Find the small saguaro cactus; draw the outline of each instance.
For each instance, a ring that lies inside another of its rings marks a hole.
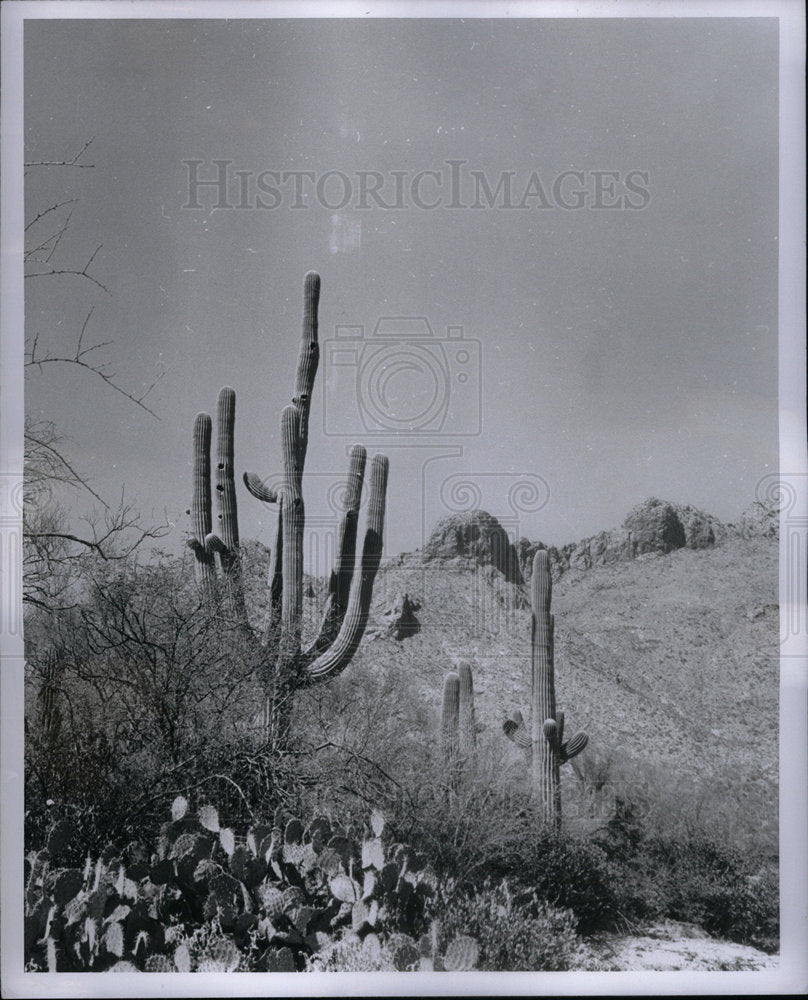
[[[441,746],[445,766],[450,784],[454,785],[457,779],[459,760],[459,735],[458,731],[459,717],[459,703],[460,681],[458,674],[453,671],[446,674],[444,681],[442,701],[441,724]]]
[[[548,555],[545,549],[535,553],[530,589],[532,614],[531,695],[531,724],[529,733],[520,712],[516,711],[503,725],[505,735],[526,752],[529,758],[533,791],[546,822],[558,827],[561,819],[560,765],[571,759],[584,749],[588,741],[587,733],[579,732],[564,742],[564,713],[556,710],[554,680],[554,620],[550,611],[552,586]]]
[[[473,679],[470,663],[462,661],[457,665],[457,670],[447,673],[444,680],[441,721],[441,742],[445,765],[452,784],[456,783],[463,768],[473,762],[476,754],[477,734],[481,727],[477,725],[474,704]]]
[[[195,555],[195,578],[204,598],[216,604],[260,651],[262,660],[267,664],[265,719],[270,739],[283,741],[288,734],[290,699],[297,688],[333,677],[349,664],[361,640],[368,618],[374,580],[381,558],[389,459],[379,454],[371,460],[367,519],[359,573],[355,572],[358,520],[367,454],[360,444],[351,448],[347,484],[339,528],[337,562],[331,577],[327,605],[317,637],[307,648],[302,647],[304,502],[302,490],[312,392],[319,359],[318,331],[319,275],[311,271],[305,276],[303,330],[293,400],[280,414],[283,474],[279,490],[269,488],[256,473],[246,472],[243,478],[248,491],[260,501],[277,505],[278,517],[269,573],[268,623],[263,637],[256,636],[249,622],[242,589],[234,466],[235,391],[227,386],[220,391],[217,414],[217,445],[215,491],[219,511],[217,530],[213,531],[210,450],[213,425],[209,414],[199,413],[194,424],[192,530],[188,543]]]
[[[461,758],[465,761],[471,762],[476,755],[478,726],[475,712],[473,678],[470,664],[465,661],[461,661],[456,669],[459,679],[459,698],[458,715],[459,747]]]

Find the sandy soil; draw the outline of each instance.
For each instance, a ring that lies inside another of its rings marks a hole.
[[[748,971],[778,967],[779,955],[770,955],[752,947],[712,938],[695,925],[668,921],[647,929],[645,934],[640,936],[605,935],[587,942],[601,967],[614,971],[652,970],[657,971],[698,970],[705,971]]]

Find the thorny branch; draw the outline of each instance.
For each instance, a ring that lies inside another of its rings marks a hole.
[[[81,163],[79,161],[96,137],[92,136],[71,160],[51,161],[33,161],[24,163],[25,168],[49,166],[74,167],[88,169],[94,168],[95,164]]]
[[[116,373],[108,371],[105,364],[87,360],[91,353],[110,345],[112,341],[102,341],[94,343],[85,348],[82,342],[95,307],[91,307],[84,321],[77,342],[75,352],[71,355],[38,354],[39,334],[34,335],[27,350],[24,364],[25,368],[36,367],[40,372],[45,364],[73,364],[100,378],[111,388],[157,419],[160,419],[143,401],[162,378],[162,372],[141,395],[137,396],[122,387],[116,380]]]
[[[85,278],[90,281],[108,294],[110,294],[108,288],[100,281],[89,273],[89,269],[98,253],[102,247],[101,243],[93,252],[88,260],[82,269],[68,268],[53,268],[43,271],[35,271],[26,273],[25,278],[64,275],[71,275]],[[61,240],[61,232],[57,237]],[[26,255],[26,263],[28,260],[28,255]]]

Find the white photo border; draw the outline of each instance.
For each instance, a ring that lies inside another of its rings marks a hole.
[[[772,994],[804,992],[808,987],[806,876],[808,760],[808,684],[806,680],[806,537],[808,533],[808,466],[806,462],[805,375],[805,149],[804,90],[805,24],[803,5],[793,0],[651,2],[628,0],[565,2],[506,2],[502,0],[322,2],[240,2],[236,0],[40,2],[9,0],[2,7],[2,345],[0,376],[0,654],[2,689],[2,869],[2,986],[5,997],[111,996],[514,995]],[[780,20],[780,167],[779,355],[780,473],[761,485],[766,496],[781,498],[780,612],[792,623],[781,649],[780,725],[781,967],[757,972],[472,973],[442,974],[379,973],[182,975],[85,975],[24,973],[22,965],[22,886],[23,648],[21,627],[23,414],[23,34],[27,20],[89,18],[125,19],[224,18],[531,18],[608,18],[773,17]]]

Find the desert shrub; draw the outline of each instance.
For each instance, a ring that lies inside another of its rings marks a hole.
[[[557,908],[540,899],[535,892],[527,896],[523,893],[519,902],[505,881],[495,886],[488,880],[475,892],[469,893],[458,890],[457,883],[450,880],[442,885],[434,902],[434,910],[443,937],[450,938],[459,934],[466,934],[478,939],[480,946],[478,969],[493,971],[562,971],[580,967],[587,952],[576,932],[576,919],[571,911]]]
[[[711,934],[775,951],[778,946],[779,908],[776,856],[777,811],[771,788],[753,787],[741,790],[712,782],[708,790],[693,777],[672,778],[665,770],[618,753],[603,752],[587,762],[583,756],[573,762],[577,800],[598,821],[592,839],[603,850],[613,870],[621,915],[632,921],[669,918],[698,923]]]
[[[246,817],[283,783],[270,772],[256,720],[261,704],[259,693],[260,660],[221,619],[217,608],[202,603],[184,561],[165,557],[150,565],[92,565],[81,582],[79,603],[43,621],[26,621],[26,810],[28,846],[34,847],[43,827],[57,815],[67,815],[82,828],[82,840],[90,851],[106,844],[155,830],[174,795],[204,787],[231,813]]]
[[[770,950],[777,948],[779,903],[776,868],[764,862],[758,854],[719,840],[712,832],[705,832],[691,815],[685,825],[672,820],[666,831],[655,812],[637,806],[636,802],[616,796],[611,817],[596,833],[595,839],[608,858],[614,872],[621,914],[631,920],[645,920],[665,917],[697,923],[710,933],[742,943],[757,944]]]
[[[482,786],[464,789],[456,796],[448,797],[445,788],[422,787],[410,817],[408,839],[428,855],[439,874],[456,878],[468,889],[488,879],[495,880],[512,875],[520,866],[524,839],[529,836],[529,815],[513,815],[511,801],[494,790]],[[503,816],[509,816],[508,822],[503,823]]]
[[[369,805],[377,805],[393,812],[396,802],[405,800],[409,776],[418,774],[424,763],[424,700],[411,679],[381,665],[355,662],[342,675],[297,692],[293,719],[295,767],[289,785],[300,797],[299,808],[305,811],[320,809],[326,803],[346,818],[353,814],[363,817]],[[407,807],[399,809],[401,818],[407,817]]]
[[[516,801],[509,795],[484,784],[468,783],[458,794],[448,796],[437,788],[427,800],[422,795],[407,838],[428,856],[440,877],[451,879],[459,892],[472,896],[482,884],[495,885],[506,879],[520,894],[533,894],[549,905],[573,911],[576,929],[584,933],[598,928],[613,926],[621,914],[619,867],[612,864],[603,849],[586,838],[555,832],[543,826],[535,808],[527,801]]]
[[[36,849],[49,825],[59,819],[69,819],[78,832],[74,842],[93,855],[111,843],[120,846],[134,839],[151,839],[157,834],[168,806],[178,793],[203,801],[216,800],[228,822],[239,826],[266,809],[268,802],[286,804],[291,762],[271,758],[261,752],[260,745],[249,733],[223,732],[209,726],[198,732],[186,734],[183,744],[184,755],[179,762],[160,753],[160,746],[132,746],[123,739],[112,743],[88,723],[87,734],[76,733],[64,741],[59,761],[49,769],[47,782],[39,780],[38,768],[43,766],[36,742],[30,739],[26,748],[25,842],[28,850]],[[77,856],[70,859],[71,864],[80,864],[84,858]]]
[[[568,909],[574,913],[578,932],[585,933],[613,926],[621,917],[620,872],[609,860],[602,848],[586,839],[574,837],[546,829],[539,829],[524,845],[521,870],[514,873],[521,884],[532,887],[538,897],[555,906]]]
[[[621,807],[628,807],[641,826],[644,836],[685,840],[711,831],[714,838],[746,853],[776,855],[778,849],[777,784],[763,779],[740,786],[731,778],[711,777],[709,781],[690,775],[672,775],[668,767],[629,754],[624,750],[588,746],[586,752],[573,760],[565,788],[564,815],[583,830],[595,821],[610,822]]]
[[[667,914],[673,918],[698,923],[711,934],[743,943],[755,944],[770,950],[776,949],[779,931],[779,889],[776,871],[770,868],[756,869],[750,857],[709,837],[695,836],[684,840],[654,840],[648,844],[649,861],[657,870],[666,900]]]

